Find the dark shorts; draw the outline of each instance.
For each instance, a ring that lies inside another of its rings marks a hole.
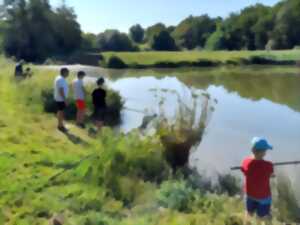
[[[56,102],[56,105],[57,111],[64,111],[66,107],[66,106],[65,102]]]
[[[106,109],[104,108],[100,108],[102,109],[95,109],[94,114],[93,112],[92,118],[96,121],[105,121],[106,115]]]
[[[262,203],[251,198],[247,198],[246,201],[246,205],[248,213],[252,214],[256,214],[256,215],[261,218],[272,215],[271,214],[271,203]]]

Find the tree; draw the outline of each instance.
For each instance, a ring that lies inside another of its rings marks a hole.
[[[212,33],[216,30],[216,19],[212,19],[208,16],[206,15],[202,15],[204,16],[195,17],[191,16],[181,22],[176,28],[172,34],[172,35],[175,39],[177,44],[184,48],[191,49],[193,49],[197,47],[204,47],[205,44],[207,39],[210,35]]]
[[[82,42],[81,47],[83,50],[89,50],[96,49],[97,47],[97,35],[96,35],[92,33],[82,33],[81,38],[82,38]]]
[[[275,42],[275,47],[281,49],[288,48],[292,48],[297,45],[300,45],[300,1],[296,0],[287,0],[282,3],[279,7],[276,17],[275,27],[272,36]]]
[[[81,33],[81,29],[79,23],[75,20],[77,19],[73,9],[66,6],[67,5],[62,5],[61,7],[57,8],[52,22],[54,26],[53,25],[53,30],[55,33],[55,38],[56,44],[58,48],[57,51],[58,53],[67,54],[81,47],[82,38]]]
[[[151,26],[146,29],[146,38],[147,42],[151,43],[153,40],[154,36],[158,35],[161,31],[165,31],[167,29],[165,25],[162,23],[158,23]]]
[[[29,43],[31,42],[31,38],[28,30],[29,28],[29,20],[28,13],[26,9],[26,4],[25,0],[20,0],[17,5],[14,6],[8,13],[8,22],[7,20],[8,27],[4,37],[4,49],[6,53],[10,56],[14,56],[18,58],[22,58],[27,59],[31,58],[30,53]]]
[[[220,28],[218,28],[215,32],[211,34],[207,40],[206,44],[205,45],[205,49],[210,50],[221,50],[226,49],[225,42],[225,36],[224,31]]]
[[[251,6],[246,8],[242,10],[240,14],[231,14],[229,18],[223,23],[223,29],[225,33],[226,39],[226,45],[229,50],[235,50],[246,49],[251,50],[260,49],[264,49],[269,39],[269,37],[274,25],[274,19],[272,9],[271,7],[268,7],[261,4],[256,4],[255,6]]]
[[[55,11],[51,7],[48,0],[29,0],[28,2],[24,0],[19,0],[8,10],[7,25],[7,29],[4,36],[4,49],[6,54],[10,56],[14,56],[18,59],[24,59],[28,61],[42,61],[49,57],[59,54],[68,54],[77,49],[81,46],[81,32],[79,24],[76,21],[76,17],[72,9],[69,8],[64,5]]]
[[[133,41],[137,43],[141,43],[143,41],[144,37],[144,30],[141,26],[141,25],[138,24],[133,26],[130,29],[130,36]]]
[[[159,51],[173,51],[177,50],[177,48],[175,42],[175,41],[167,31],[164,30],[159,33],[159,34],[154,36],[153,40],[152,45],[151,44],[152,49]]]
[[[122,33],[117,30],[106,30],[106,31],[98,35],[97,40],[97,47],[102,51],[134,51],[138,49],[132,44],[132,43],[128,36],[124,33]]]

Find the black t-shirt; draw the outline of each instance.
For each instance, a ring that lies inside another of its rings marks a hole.
[[[17,63],[19,64],[16,64],[15,71],[15,76],[22,76],[23,74],[23,67],[21,63]]]
[[[93,104],[95,108],[106,108],[106,92],[105,90],[101,88],[98,88],[93,91],[92,96]]]

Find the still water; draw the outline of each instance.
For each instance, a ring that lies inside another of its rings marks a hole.
[[[147,109],[154,112],[158,110],[158,100],[151,89],[167,89],[176,90],[186,102],[191,101],[191,91],[205,91],[218,101],[214,111],[203,141],[194,153],[191,159],[192,164],[209,175],[228,172],[231,166],[240,165],[241,160],[250,154],[250,141],[254,136],[266,137],[274,147],[274,151],[269,153],[268,158],[274,162],[300,160],[300,68],[278,67],[261,68],[250,67],[242,69],[202,69],[177,70],[111,71],[105,71],[111,80],[109,86],[118,91],[125,98],[127,107],[142,110]],[[124,110],[123,115],[124,123],[121,129],[128,131],[140,125],[143,115],[132,111]],[[288,166],[277,169],[277,173],[288,174],[292,181],[295,190],[300,190],[300,166]],[[176,100],[175,96],[165,94],[165,110],[170,113],[175,110]],[[300,199],[300,193],[296,194]]]
[[[176,90],[185,102],[191,102],[191,92],[207,92],[218,101],[203,140],[191,157],[191,164],[208,175],[219,173],[226,173],[230,171],[229,167],[240,165],[242,159],[250,154],[250,140],[256,136],[266,137],[274,147],[274,151],[269,153],[268,158],[276,162],[300,160],[300,68],[292,67],[246,67],[241,68],[195,69],[157,70],[106,70],[93,68],[88,70],[91,76],[103,76],[108,77],[108,86],[120,92],[121,96],[126,100],[125,107],[133,109],[142,110],[146,109],[152,112],[157,112],[159,99],[155,95],[154,89],[163,89]],[[124,109],[122,131],[127,132],[141,125],[143,114]],[[300,166],[288,166],[277,169],[278,173],[283,172],[291,178],[295,190],[300,190]],[[164,106],[166,111],[171,116],[176,106],[176,96],[164,92],[165,102]],[[300,191],[296,195],[300,200]]]

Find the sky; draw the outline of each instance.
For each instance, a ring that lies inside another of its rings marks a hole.
[[[73,8],[78,16],[78,20],[82,28],[86,32],[99,33],[107,29],[118,29],[124,32],[128,32],[128,29],[133,25],[139,23],[145,28],[158,22],[162,22],[168,25],[176,25],[185,18],[191,15],[197,16],[203,14],[207,14],[210,16],[215,17],[219,16],[224,17],[228,16],[232,12],[237,12],[247,6],[258,3],[262,3],[266,5],[273,5],[280,1],[278,0],[66,0],[66,3]],[[54,6],[60,5],[62,0],[50,0],[51,4]]]

